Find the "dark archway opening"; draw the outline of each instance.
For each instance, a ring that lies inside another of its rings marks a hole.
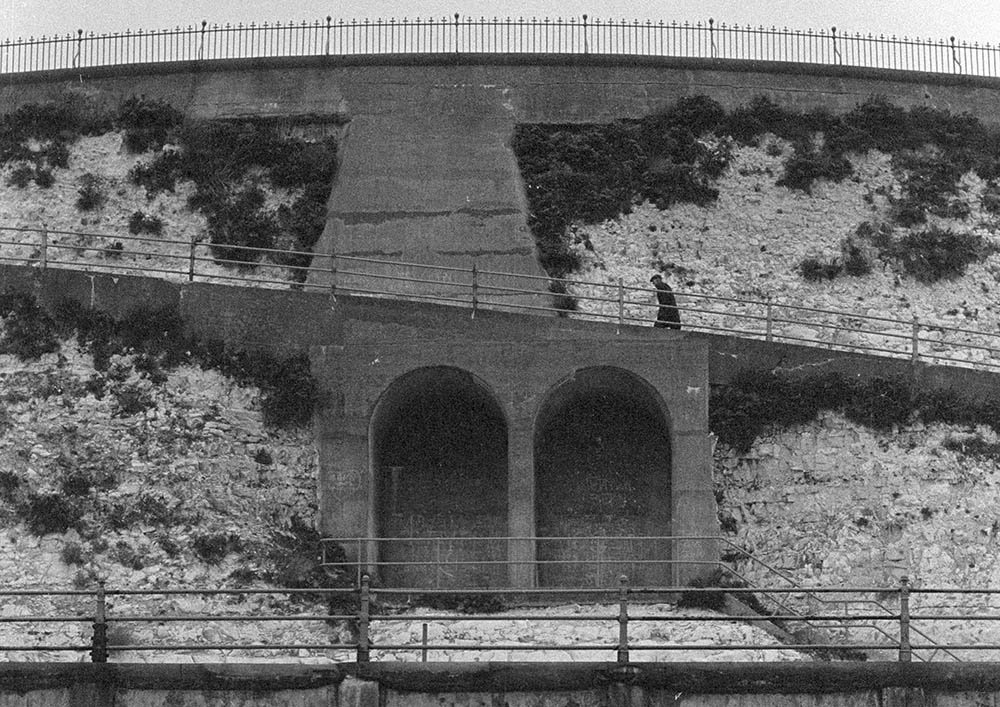
[[[507,426],[502,410],[492,394],[468,372],[448,367],[433,367],[410,372],[393,383],[380,400],[371,424],[372,460],[376,489],[376,532],[383,540],[379,549],[381,579],[391,586],[496,586],[506,582],[506,568],[486,562],[505,559],[506,549],[503,543],[472,538],[507,535]]]
[[[670,535],[670,458],[669,427],[657,394],[643,381],[627,371],[611,368],[594,368],[581,371],[554,390],[540,412],[535,431],[537,557],[539,561],[539,583],[543,586],[613,586],[622,573],[634,584],[670,584],[670,542],[647,538]]]

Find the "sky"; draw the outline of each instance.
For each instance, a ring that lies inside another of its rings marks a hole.
[[[529,0],[503,5],[482,0],[341,0],[336,3],[313,0],[111,0],[0,0],[0,40],[76,33],[77,28],[97,33],[144,29],[163,29],[208,23],[236,23],[315,20],[331,16],[336,20],[441,16],[506,17],[578,17],[582,14],[601,18],[704,22],[710,17],[719,23],[799,29],[826,29],[835,26],[841,31],[937,39],[952,37],[970,42],[1000,44],[1000,0],[749,0],[676,0],[670,3],[655,3],[648,0],[602,0],[597,3],[574,0]]]

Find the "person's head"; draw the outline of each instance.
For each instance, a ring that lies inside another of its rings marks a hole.
[[[664,280],[660,274],[655,274],[650,278],[650,282],[656,283],[661,282]]]

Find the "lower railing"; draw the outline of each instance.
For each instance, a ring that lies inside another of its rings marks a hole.
[[[564,316],[613,324],[621,334],[629,327],[651,325],[659,311],[651,287],[627,285],[623,282],[594,282],[482,270],[473,265],[465,268],[342,255],[316,255],[301,251],[231,246],[220,247],[199,241],[179,242],[160,238],[0,226],[0,263],[137,275],[186,282],[198,282],[326,292],[335,298],[338,294],[422,301],[466,308],[474,318],[481,309]],[[928,362],[1000,369],[1000,334],[993,331],[970,329],[918,318],[903,319],[807,306],[759,292],[745,297],[725,297],[679,290],[675,293],[684,329]]]
[[[107,589],[54,591],[3,590],[4,608],[0,620],[6,639],[0,650],[16,660],[51,659],[54,654],[89,655],[90,661],[133,660],[142,653],[153,653],[152,660],[176,660],[180,654],[219,655],[236,659],[310,660],[331,662],[387,660],[443,660],[489,652],[491,660],[550,660],[552,650],[621,664],[666,659],[683,651],[685,659],[730,653],[738,657],[749,651],[788,659],[788,651],[817,652],[827,657],[913,660],[917,650],[941,656],[996,660],[1000,653],[995,627],[1000,615],[985,608],[998,603],[1000,589],[911,588],[906,580],[896,587],[809,587],[810,595],[831,597],[831,605],[849,598],[864,600],[872,596],[898,603],[898,609],[847,613],[779,613],[739,616],[692,610],[661,611],[651,602],[673,593],[690,605],[715,605],[725,594],[748,600],[758,589],[742,587],[635,587],[622,575],[616,587],[600,589],[559,588],[458,590],[373,587],[368,576],[363,574],[359,587],[314,589],[183,589],[137,590]],[[760,639],[683,642],[669,639],[670,624],[700,625],[740,622],[771,625],[803,621],[833,623],[858,630],[845,640],[815,640],[791,643]],[[234,608],[264,594],[274,598],[253,611],[171,612],[168,600],[180,597],[227,598]],[[464,629],[503,622],[507,637],[516,625],[522,633],[514,640],[449,639],[439,627],[431,638],[428,625],[457,625]],[[597,626],[586,641],[553,640],[553,625]],[[401,607],[415,603],[431,606],[460,603],[466,607],[489,606],[490,612],[470,613],[430,609],[415,613],[400,613]],[[290,622],[311,625],[311,640],[281,641],[277,625]],[[914,638],[915,623],[922,623],[929,633],[956,633],[957,639],[939,644]],[[517,607],[540,599],[551,605],[572,604],[573,610],[540,612]],[[221,640],[235,632],[234,624],[253,624],[253,638]],[[193,627],[196,638],[169,637],[168,625]],[[75,625],[78,640],[64,640],[51,626]],[[770,595],[792,598],[803,588],[768,588]],[[986,602],[973,611],[962,603],[971,595]],[[46,602],[60,609],[31,611],[31,603]],[[588,612],[579,611],[582,593],[592,605]],[[392,626],[406,621],[407,632],[392,631]],[[279,604],[285,611],[263,610]]]

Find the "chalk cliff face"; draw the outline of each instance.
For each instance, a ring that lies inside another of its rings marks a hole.
[[[891,197],[900,190],[890,156],[875,151],[851,157],[855,176],[838,183],[819,180],[809,194],[775,184],[783,175],[783,162],[790,146],[774,137],[763,139],[760,147],[736,147],[730,166],[718,181],[719,199],[708,207],[680,203],[665,211],[645,202],[626,216],[599,224],[575,226],[571,231],[583,266],[570,276],[591,282],[645,288],[653,271],[664,271],[682,307],[711,311],[682,313],[686,321],[736,329],[763,325],[745,320],[746,315],[764,316],[764,308],[741,303],[773,297],[773,302],[911,321],[914,316],[926,325],[923,336],[932,341],[944,335],[934,327],[959,327],[995,335],[1000,319],[995,290],[1000,286],[1000,255],[993,254],[969,265],[961,277],[924,284],[869,249],[872,271],[859,277],[843,273],[833,279],[811,282],[803,278],[798,267],[808,257],[824,262],[844,261],[843,244],[863,224],[887,221]],[[991,244],[1000,244],[1000,221],[982,205],[987,184],[973,172],[963,176],[958,196],[970,209],[963,219],[929,217],[930,224],[959,233],[979,234]],[[907,341],[896,342],[862,332],[837,332],[809,324],[820,316],[801,313],[797,324],[775,323],[775,330],[808,341],[868,344],[906,351]],[[596,286],[570,285],[571,295],[615,298],[615,291]],[[626,316],[651,321],[655,316],[651,292],[645,303],[626,308]],[[580,311],[598,311],[617,317],[617,302],[597,303],[580,300]],[[882,329],[878,322],[853,322],[846,316],[826,319],[846,327]],[[993,357],[988,352],[966,351],[958,355],[973,361]],[[1000,341],[983,336],[975,342],[1000,348]],[[721,301],[702,299],[702,295],[728,299]],[[632,300],[643,300],[641,293],[631,293]]]
[[[763,562],[802,586],[898,587],[901,576],[907,576],[914,587],[995,589],[1000,581],[1000,515],[996,511],[1000,498],[1000,457],[995,433],[983,428],[914,425],[877,435],[830,412],[812,424],[777,430],[759,439],[747,455],[738,456],[723,447],[716,450],[714,471],[721,516],[734,546],[750,551],[757,560],[737,560],[738,569],[759,586],[789,586]],[[915,626],[939,643],[996,643],[1000,635],[991,621],[915,621]],[[996,595],[913,595],[914,609],[946,609],[942,613],[991,614],[1000,601]],[[862,596],[898,612],[898,597],[870,592]],[[965,659],[994,660],[995,653],[962,652]],[[795,597],[793,601],[824,611],[816,598]]]

